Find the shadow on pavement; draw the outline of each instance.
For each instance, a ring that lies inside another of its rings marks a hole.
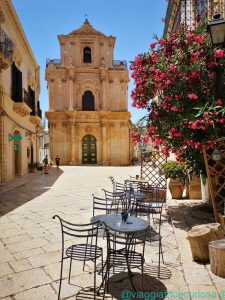
[[[29,173],[25,175],[28,180],[24,180],[23,176],[17,180],[17,185],[9,190],[4,191],[0,193],[0,217],[6,214],[20,206],[26,203],[42,194],[48,191],[51,187],[58,179],[62,174],[63,172],[60,168],[57,172],[56,168],[51,168],[48,174],[41,173],[29,180]],[[7,185],[13,184],[13,180]]]
[[[192,203],[188,202],[190,203],[182,203],[178,206],[170,206],[169,209],[169,214],[170,216],[169,223],[171,223],[171,219],[172,217],[173,226],[177,228],[179,228],[186,231],[190,230],[193,226],[202,224],[215,222],[215,220],[212,207],[207,203]]]
[[[132,277],[136,291],[133,290],[129,277],[127,272],[123,272],[110,277],[109,282],[109,289],[108,293],[116,299],[144,299],[154,299],[154,300],[166,298],[167,290],[166,286],[159,280],[157,278],[144,274],[143,279],[143,285],[142,287],[141,280],[142,277],[140,273],[134,273],[134,276]]]

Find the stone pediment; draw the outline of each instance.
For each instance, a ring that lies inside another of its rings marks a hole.
[[[88,21],[89,20],[86,20],[81,27],[75,30],[68,34],[71,35],[100,35],[104,37],[106,37],[102,32],[98,31],[92,27]]]

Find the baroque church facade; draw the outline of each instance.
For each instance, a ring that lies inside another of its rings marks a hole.
[[[112,165],[129,165],[133,156],[133,145],[131,144],[129,132],[130,114],[128,111],[127,92],[129,79],[126,61],[115,61],[113,58],[115,42],[115,37],[107,36],[93,28],[86,19],[80,28],[66,35],[62,35],[58,36],[60,45],[61,59],[57,60],[47,60],[47,64],[45,77],[48,83],[49,101],[49,110],[46,114],[49,126],[50,142],[50,155],[53,160],[58,154],[61,159],[61,163],[65,165],[78,165],[89,164]]]

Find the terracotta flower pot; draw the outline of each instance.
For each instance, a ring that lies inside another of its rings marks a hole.
[[[185,186],[184,185],[180,180],[181,179],[174,179],[170,178],[169,184],[169,188],[171,195],[173,199],[181,199],[182,197]]]
[[[190,180],[189,187],[189,198],[192,199],[202,199],[201,186],[200,178],[198,177],[194,177]]]

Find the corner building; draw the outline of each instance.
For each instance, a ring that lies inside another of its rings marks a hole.
[[[29,164],[35,162],[39,162],[39,141],[38,132],[41,128],[40,124],[42,116],[39,99],[40,91],[40,80],[39,67],[33,54],[32,50],[26,37],[22,26],[17,16],[11,0],[0,0],[0,182],[8,181],[16,177],[27,173]]]
[[[50,143],[50,155],[53,160],[58,154],[61,159],[61,163],[65,165],[99,164],[102,165],[129,165],[132,158],[133,151],[129,136],[129,124],[130,114],[127,110],[127,91],[129,79],[126,61],[117,61],[113,60],[113,54],[115,42],[115,37],[107,36],[93,28],[87,20],[80,28],[66,35],[62,35],[58,36],[61,54],[61,59],[47,59],[46,75],[46,79],[48,83],[49,101],[49,110],[46,114],[49,123]]]

